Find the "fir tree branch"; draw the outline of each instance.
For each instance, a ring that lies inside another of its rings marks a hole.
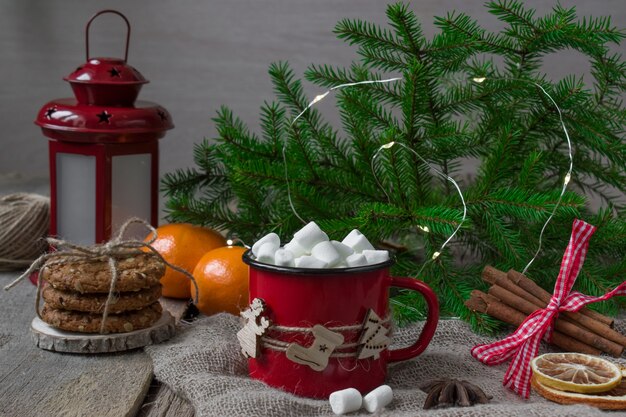
[[[205,140],[194,148],[194,167],[165,175],[162,182],[170,221],[187,221],[228,231],[250,242],[273,230],[286,238],[302,225],[289,205],[282,154],[285,145],[290,194],[300,216],[317,222],[333,239],[339,239],[358,227],[372,242],[397,252],[393,273],[412,276],[423,267],[423,277],[438,294],[444,315],[454,315],[469,321],[476,330],[495,331],[498,321],[467,310],[462,303],[472,289],[484,287],[478,278],[485,263],[504,269],[523,267],[537,247],[537,238],[543,224],[556,205],[569,162],[565,140],[554,105],[530,83],[540,83],[559,104],[574,147],[574,174],[570,186],[543,237],[543,248],[530,269],[530,276],[549,291],[553,286],[573,218],[580,218],[599,226],[577,285],[585,292],[598,293],[614,286],[626,273],[626,205],[619,191],[626,189],[624,129],[626,114],[621,97],[626,89],[626,64],[619,55],[608,53],[609,46],[622,42],[626,33],[612,26],[609,18],[578,18],[574,8],[557,7],[542,17],[516,0],[493,0],[486,6],[505,26],[498,32],[488,32],[468,15],[452,12],[434,21],[440,32],[430,39],[423,34],[418,19],[407,5],[399,3],[387,7],[388,28],[360,20],[341,20],[335,30],[339,38],[357,47],[359,61],[346,68],[311,64],[304,77],[325,89],[351,82],[389,78],[388,71],[402,74],[402,82],[364,85],[337,91],[337,105],[343,128],[342,134],[323,120],[317,109],[310,109],[292,126],[289,121],[309,105],[300,82],[286,63],[274,63],[269,70],[277,100],[261,106],[259,135],[255,134],[227,108],[220,108],[215,119],[218,135],[213,144]],[[545,56],[567,49],[579,50],[590,62],[594,89],[589,91],[582,79],[570,76],[556,82],[540,71]],[[432,255],[460,223],[462,210],[449,185],[403,147],[387,148],[371,160],[382,144],[392,141],[404,144],[449,175],[457,177],[466,197],[468,217],[458,235],[433,263]],[[423,299],[411,292],[400,291],[391,304],[400,321],[423,319]],[[611,204],[597,213],[590,212],[581,189],[598,196]],[[459,168],[472,158],[478,166],[478,175],[459,179]],[[613,313],[626,306],[625,301],[611,301],[597,308]],[[488,79],[480,85],[468,81],[476,77]]]
[[[376,25],[358,20],[353,21],[349,19],[343,19],[335,27],[334,32],[339,39],[347,40],[350,45],[354,44],[384,48],[392,52],[403,52],[410,56],[411,50],[395,37],[390,31],[381,28]]]
[[[389,5],[386,13],[391,25],[395,30],[397,36],[403,39],[404,43],[408,45],[409,47],[410,54],[420,59],[423,53],[421,49],[424,44],[423,35],[420,25],[414,14],[408,11],[408,5],[400,3]]]

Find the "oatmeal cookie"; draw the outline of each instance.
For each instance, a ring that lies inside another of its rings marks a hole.
[[[42,278],[48,282],[56,289],[66,291],[73,291],[81,293],[108,293],[111,282],[111,273],[108,261],[104,259],[97,261],[81,261],[46,264],[41,270]],[[118,277],[115,290],[121,292],[136,291],[153,287],[157,285],[165,271],[165,265],[155,254],[145,253],[117,260],[117,267]]]
[[[102,321],[102,315],[82,312],[78,312],[59,309],[44,305],[41,314],[42,319],[47,323],[57,328],[67,331],[87,333],[99,333]],[[159,320],[163,309],[158,301],[140,310],[119,314],[110,314],[107,318],[104,329],[106,333],[124,333],[149,327]]]
[[[103,313],[108,294],[101,293],[95,294],[83,294],[71,291],[67,291],[56,289],[51,286],[46,286],[42,292],[42,296],[46,304],[51,308],[96,313]],[[139,310],[152,304],[160,298],[161,294],[161,285],[159,284],[147,289],[131,292],[119,292],[114,293],[109,308],[109,312],[114,314],[129,311]]]

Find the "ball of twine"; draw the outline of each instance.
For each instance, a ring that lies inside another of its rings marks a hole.
[[[44,238],[48,235],[50,220],[50,208],[49,198],[41,195],[22,193],[17,193],[0,197],[0,270],[5,271],[27,267],[48,248]]]

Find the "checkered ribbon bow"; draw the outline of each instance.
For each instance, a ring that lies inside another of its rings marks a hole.
[[[513,357],[503,380],[503,385],[511,389],[524,398],[528,398],[530,393],[530,380],[532,373],[530,362],[537,355],[541,339],[546,335],[546,341],[550,342],[553,329],[553,323],[560,311],[576,312],[589,303],[606,300],[618,295],[626,295],[626,281],[611,291],[600,297],[588,296],[576,291],[570,292],[583,265],[586,255],[590,239],[597,228],[578,219],[573,222],[572,234],[563,258],[559,274],[552,297],[546,308],[535,311],[520,325],[514,333],[499,341],[489,344],[475,346],[471,353],[475,358],[488,365],[498,365]]]

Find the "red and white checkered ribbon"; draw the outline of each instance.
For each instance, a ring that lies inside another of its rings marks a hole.
[[[586,255],[590,239],[597,228],[577,219],[574,223],[571,237],[563,258],[559,274],[552,297],[546,308],[535,311],[518,327],[516,331],[504,339],[490,344],[478,345],[473,348],[471,353],[475,358],[488,365],[497,365],[513,357],[503,380],[503,385],[511,389],[524,398],[528,398],[530,393],[530,380],[532,373],[530,362],[537,355],[541,339],[546,335],[546,340],[550,342],[553,329],[553,322],[560,311],[574,312],[578,311],[587,304],[608,299],[618,295],[626,295],[626,281],[605,295],[598,297],[588,296],[576,291],[570,292],[583,265]]]

